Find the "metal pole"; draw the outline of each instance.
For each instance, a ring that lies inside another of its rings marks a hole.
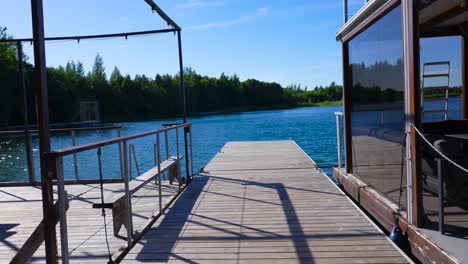
[[[121,177],[123,180],[123,166],[122,149],[122,144],[120,143],[118,143],[119,155],[119,161]],[[119,128],[117,128],[117,137],[121,137],[121,129]]]
[[[346,24],[348,20],[348,0],[343,0],[344,10],[343,9],[344,23]]]
[[[22,108],[23,123],[25,136],[25,147],[27,160],[28,170],[28,176],[30,184],[34,186],[35,179],[35,175],[34,162],[32,150],[32,142],[31,135],[29,131],[29,120],[28,116],[27,95],[24,77],[23,54],[22,46],[21,42],[17,42],[18,62],[18,77],[20,97],[22,98],[21,102]]]
[[[181,190],[181,175],[180,168],[179,145],[179,137],[178,128],[175,129],[176,133],[176,148],[177,166],[177,172],[178,188],[178,192],[182,191]]]
[[[183,123],[186,123],[187,110],[186,107],[186,91],[184,83],[184,71],[183,66],[182,47],[181,36],[181,32],[180,30],[177,32],[178,36],[178,47],[179,57],[180,77],[182,94],[183,118]]]
[[[160,138],[159,133],[157,133],[156,138],[157,155],[158,177],[158,186],[159,204],[159,208],[160,214],[162,211],[162,195],[161,176],[161,164],[160,142]]]
[[[165,130],[165,140],[166,156],[166,160],[170,159],[169,158],[169,149],[168,136],[168,132],[169,131]]]
[[[77,154],[75,153],[74,152],[73,157],[74,167],[75,179],[78,180],[79,180],[78,167]],[[71,132],[72,146],[76,146],[76,141],[75,132],[72,128]]]
[[[123,141],[123,149],[124,171],[124,179],[125,193],[127,204],[127,218],[128,222],[127,235],[127,239],[128,247],[130,248],[132,244],[133,225],[132,220],[132,212],[131,197],[129,189],[128,172],[128,171],[127,141]]]
[[[141,175],[138,162],[137,160],[135,148],[133,143],[131,146],[131,151],[133,152],[133,156],[135,164],[136,171],[137,173],[137,177]]]
[[[186,95],[186,89],[184,83],[183,59],[182,52],[181,32],[180,30],[176,33],[178,33],[178,43],[179,57],[180,75],[183,104],[183,123],[186,123],[187,116]],[[189,127],[185,127],[184,130],[184,143],[185,157],[186,177],[187,181],[190,181],[189,168],[189,161],[188,140],[187,135]]]
[[[443,160],[441,159],[437,159],[438,183],[438,190],[439,210],[438,214],[439,218],[438,220],[439,222],[439,232],[443,234],[444,232],[444,191],[443,170],[445,170],[441,167],[445,165]]]
[[[337,144],[338,162],[338,168],[341,168],[342,166],[342,161],[341,144],[341,129],[342,131],[341,124],[341,117],[340,119],[341,113],[339,112],[335,112],[336,118],[337,136]]]
[[[192,153],[193,149],[192,144],[192,130],[190,125],[190,132],[189,136],[191,137],[189,137],[190,143],[190,157],[191,167],[190,165],[191,169],[191,176],[192,178],[194,174],[193,169],[193,158]]]
[[[46,153],[50,152],[49,121],[48,100],[47,73],[45,53],[44,28],[43,11],[43,0],[31,0],[32,22],[34,45],[35,77],[38,117],[37,115],[39,138],[41,174],[42,200],[43,206],[44,228],[45,254],[47,263],[57,263],[57,241],[55,225],[54,203],[53,192],[53,185],[52,180],[49,176],[49,165],[46,158]]]
[[[128,168],[129,174],[128,174],[131,181],[132,177],[132,154],[131,156],[132,148],[132,144],[129,144],[128,156],[129,170]]]
[[[61,156],[55,160],[56,170],[57,188],[58,196],[60,229],[61,247],[61,254],[62,264],[69,264],[68,247],[68,241],[67,220],[66,213],[67,209],[66,209],[68,201],[67,198],[67,194],[65,190],[64,183],[63,164],[63,160]]]

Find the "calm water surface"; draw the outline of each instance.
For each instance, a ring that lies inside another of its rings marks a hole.
[[[193,123],[193,144],[194,166],[196,171],[203,167],[220,149],[227,141],[282,140],[292,139],[325,170],[336,164],[336,128],[334,112],[341,111],[343,107],[312,107],[283,110],[250,112],[221,115],[216,115],[190,118],[189,122]],[[24,143],[22,137],[2,137],[0,141],[0,181],[23,181],[27,180],[26,161],[24,150]],[[148,138],[131,141],[135,146],[138,161],[141,171],[151,168],[154,164],[153,147],[155,140],[154,136]],[[96,151],[92,150],[78,155],[79,178],[98,178],[98,172]],[[103,147],[103,165],[104,177],[111,178],[120,175],[117,146]],[[159,128],[162,123],[172,122],[175,120],[159,120],[157,121],[122,123],[122,135],[127,135]],[[116,131],[93,131],[77,133],[77,145],[115,137]],[[58,149],[71,146],[70,134],[54,134],[52,140],[52,149]],[[65,178],[74,178],[72,157],[68,157],[64,159]],[[39,167],[38,160],[38,143],[36,135],[33,139],[34,156],[37,172]],[[171,144],[170,154],[175,155],[175,145]],[[170,141],[175,142],[175,135],[170,135]]]

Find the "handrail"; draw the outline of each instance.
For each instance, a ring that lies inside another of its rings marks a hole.
[[[192,175],[189,171],[189,162],[191,165],[191,171],[193,172],[191,123],[184,123],[182,124],[166,124],[166,127],[158,129],[135,134],[121,137],[119,132],[117,138],[110,139],[92,143],[80,145],[53,151],[46,153],[49,165],[51,163],[50,173],[52,179],[57,179],[58,200],[61,202],[58,205],[58,214],[60,225],[60,234],[62,254],[62,263],[68,264],[68,233],[67,226],[66,207],[68,199],[65,189],[63,162],[63,158],[68,155],[72,155],[75,157],[77,153],[97,149],[99,172],[101,187],[103,182],[102,176],[101,157],[101,148],[108,145],[119,144],[119,161],[121,168],[121,176],[124,184],[125,198],[125,217],[127,224],[127,248],[130,249],[135,241],[133,221],[132,199],[132,195],[129,184],[131,167],[132,152],[136,165],[138,166],[136,158],[135,147],[128,141],[136,139],[155,135],[156,144],[155,147],[155,161],[158,173],[157,175],[160,215],[162,213],[161,168],[161,145],[160,136],[163,132],[166,145],[166,156],[169,156],[168,139],[168,132],[175,129],[175,148],[177,159],[177,167],[173,173],[177,176],[178,186],[178,195],[182,189],[181,164],[179,142],[179,129],[183,129],[184,137],[184,142],[187,154],[185,158],[187,174],[187,183]]]
[[[189,123],[188,123],[167,127],[160,129],[149,131],[127,136],[124,136],[107,140],[76,146],[52,151],[46,154],[47,156],[54,157],[64,156],[69,155],[74,153],[78,153],[97,148],[106,146],[131,140],[161,133],[167,131],[173,130],[179,128],[185,127],[189,127],[192,125]]]

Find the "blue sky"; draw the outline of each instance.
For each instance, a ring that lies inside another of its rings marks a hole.
[[[183,29],[184,64],[204,75],[218,76],[223,72],[229,75],[238,74],[241,79],[255,78],[266,81],[276,81],[283,85],[298,84],[311,87],[328,84],[334,81],[341,83],[341,55],[340,44],[335,41],[335,33],[342,24],[342,0],[321,1],[299,0],[259,0],[255,1],[239,0],[155,0]],[[100,53],[104,58],[106,70],[110,73],[116,64],[123,73],[134,75],[142,73],[152,77],[157,73],[174,73],[178,72],[176,38],[172,33],[150,37],[135,37],[127,39],[95,40],[77,42],[56,42],[47,44],[47,62],[49,66],[64,65],[68,60],[82,61],[87,71],[91,66],[96,53]],[[152,14],[149,8],[143,0],[82,0],[78,1],[46,0],[44,4],[46,36],[76,35],[145,30],[162,28],[166,27],[156,14]],[[30,0],[16,0],[3,2],[0,11],[0,26],[6,26],[9,33],[17,37],[31,37]],[[32,60],[32,46],[25,43],[25,50]],[[353,7],[361,6],[364,1],[354,0]]]
[[[333,81],[342,84],[341,45],[335,41],[335,33],[342,25],[342,0],[329,0],[325,1],[307,0],[155,0],[183,29],[184,66],[191,67],[203,75],[218,76],[223,72],[229,75],[238,74],[242,80],[253,78],[265,81],[275,81],[283,85],[298,84],[311,88],[320,85],[327,85]],[[79,43],[73,42],[47,42],[47,62],[49,66],[63,65],[70,60],[83,62],[86,70],[90,69],[97,52],[103,56],[108,76],[116,65],[123,72],[131,75],[144,74],[153,77],[158,73],[162,74],[167,73],[174,74],[178,71],[177,48],[177,38],[172,33],[154,36],[120,38],[108,40],[84,40]],[[44,0],[46,36],[58,36],[109,33],[157,29],[166,27],[162,20],[152,12],[143,0]],[[0,26],[7,26],[9,33],[17,37],[31,37],[30,0],[4,1],[0,10]],[[426,40],[422,42],[422,60],[447,59],[448,56],[453,62],[454,86],[460,83],[459,40],[453,38],[449,43],[452,48],[442,47],[440,41]],[[350,14],[355,13],[363,4],[365,0],[350,0]],[[32,60],[32,45],[25,43],[25,51]]]

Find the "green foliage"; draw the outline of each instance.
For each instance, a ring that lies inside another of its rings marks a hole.
[[[106,75],[103,57],[98,54],[95,59],[92,69],[87,75],[81,62],[70,62],[63,66],[47,69],[48,79],[50,118],[51,122],[57,123],[77,121],[79,117],[79,102],[99,100],[101,117],[105,121],[117,121],[142,120],[180,116],[182,111],[182,97],[180,75],[158,74],[153,78],[143,75],[137,75],[133,78],[128,75],[123,75],[116,66],[108,79]],[[342,88],[334,83],[327,87],[317,87],[310,91],[294,85],[284,88],[279,83],[269,82],[264,82],[253,79],[241,81],[237,75],[229,76],[222,74],[217,78],[200,75],[190,68],[184,70],[184,81],[187,93],[188,114],[248,110],[253,110],[292,107],[304,105],[316,105],[320,102],[335,102],[341,100]],[[16,46],[9,44],[0,44],[0,87],[2,94],[0,101],[0,126],[22,124],[19,104],[17,70]],[[32,78],[33,66],[25,60],[26,80],[28,91],[28,99],[31,104],[35,101],[33,95]],[[33,123],[35,114],[35,105],[29,105],[30,114]],[[7,38],[6,29],[0,27],[0,38]]]

